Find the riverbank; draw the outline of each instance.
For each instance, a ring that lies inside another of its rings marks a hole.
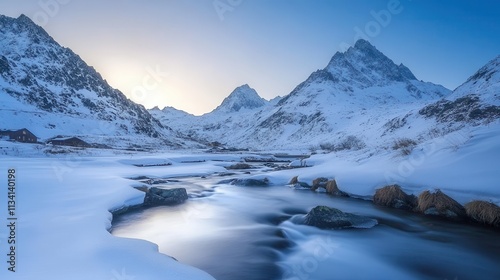
[[[108,233],[113,215],[109,212],[123,207],[140,204],[144,198],[144,193],[132,188],[136,182],[127,178],[142,176],[157,178],[168,178],[194,176],[201,177],[220,172],[227,172],[225,167],[240,161],[243,156],[256,156],[239,154],[165,153],[159,154],[132,153],[124,155],[93,156],[71,155],[23,158],[2,156],[0,168],[5,175],[9,169],[16,169],[16,207],[18,219],[16,237],[20,244],[16,248],[18,271],[12,274],[6,269],[0,271],[0,276],[15,279],[47,278],[54,279],[112,279],[124,274],[134,276],[138,279],[161,279],[170,274],[172,279],[212,279],[207,274],[179,263],[164,255],[158,253],[158,246],[147,241],[117,238]],[[288,169],[257,175],[250,174],[248,178],[259,179],[267,178],[272,186],[285,185],[294,176],[309,182],[318,177],[335,178],[341,190],[364,197],[369,197],[374,194],[376,189],[388,184],[399,183],[407,193],[418,194],[425,190],[439,188],[456,200],[463,204],[475,199],[481,199],[500,204],[499,178],[496,162],[500,157],[499,150],[494,148],[498,138],[491,134],[476,134],[480,139],[481,146],[475,145],[475,140],[457,150],[443,145],[427,150],[419,150],[407,157],[396,155],[391,151],[381,152],[369,157],[365,151],[349,151],[332,154],[316,154],[307,159],[307,168]],[[2,206],[7,198],[8,188],[1,188]],[[1,227],[0,234],[1,238],[8,238],[7,227]],[[6,207],[2,219],[6,220]],[[3,252],[8,248],[0,247]]]

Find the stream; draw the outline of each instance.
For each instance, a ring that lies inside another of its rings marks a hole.
[[[112,231],[114,236],[144,239],[158,244],[160,252],[174,257],[179,261],[204,270],[219,280],[330,279],[500,279],[500,231],[475,225],[455,223],[414,214],[405,211],[376,206],[370,202],[358,199],[333,197],[323,193],[292,189],[288,186],[244,187],[217,183],[224,179],[248,176],[242,173],[228,177],[217,176],[181,178],[162,185],[166,188],[186,187],[190,198],[184,204],[173,206],[163,206],[146,209],[137,209],[114,217]],[[337,208],[343,211],[377,219],[379,224],[373,228],[365,229],[322,230],[317,228],[291,223],[290,218],[303,215],[317,204]]]

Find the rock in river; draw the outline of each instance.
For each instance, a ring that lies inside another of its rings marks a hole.
[[[185,188],[163,189],[155,187],[151,187],[146,194],[144,201],[144,205],[149,206],[170,205],[174,205],[182,203],[188,199],[187,192]]]
[[[269,186],[269,182],[270,183],[268,178],[258,179],[249,178],[245,179],[236,179],[231,182],[231,184],[239,186],[253,186],[262,187]]]
[[[323,229],[331,229],[354,228],[370,228],[378,224],[377,220],[366,217],[353,214],[349,213],[345,213],[340,210],[332,208],[325,206],[315,206],[305,217],[304,224],[317,227]]]

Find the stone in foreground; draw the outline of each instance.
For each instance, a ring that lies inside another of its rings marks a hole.
[[[305,216],[304,224],[317,227],[323,229],[332,229],[355,228],[370,228],[378,224],[377,220],[366,217],[353,214],[349,213],[345,213],[338,209],[332,208],[325,206],[316,206]]]

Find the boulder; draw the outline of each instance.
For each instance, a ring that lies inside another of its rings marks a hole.
[[[225,168],[231,170],[244,169],[251,169],[252,167],[251,165],[244,163],[237,163],[235,164],[234,164],[230,166],[229,166]]]
[[[294,189],[299,190],[311,190],[311,185],[310,187],[307,183],[303,182],[297,182],[297,183],[292,185],[291,187]]]
[[[464,206],[468,217],[477,222],[480,223],[495,227],[500,227],[500,207],[495,204],[489,202],[483,201],[473,201],[468,203]]]
[[[326,185],[328,181],[328,178],[323,177],[319,177],[319,178],[314,179],[312,183],[312,187],[311,190],[315,191],[320,188],[326,188]]]
[[[229,176],[236,175],[236,173],[230,172],[222,172],[217,174],[219,175],[217,176],[224,177]]]
[[[182,203],[188,199],[187,192],[185,188],[163,189],[155,187],[151,187],[145,196],[144,201],[144,205],[149,206],[170,205],[174,205]]]
[[[296,176],[292,178],[288,184],[289,186],[290,184],[292,188],[298,190],[310,190],[311,188],[311,186],[304,182],[300,182],[298,179],[298,176]]]
[[[377,220],[366,217],[353,214],[349,213],[345,213],[338,209],[332,208],[325,206],[316,206],[305,216],[304,225],[314,226],[323,229],[331,229],[354,228],[370,228],[378,224]]]
[[[342,196],[347,197],[348,195],[348,194],[340,190],[338,187],[335,179],[327,181],[325,188],[326,188],[326,192],[334,196]]]
[[[465,208],[456,201],[439,190],[435,191],[437,192],[432,193],[429,191],[424,191],[419,195],[417,204],[416,211],[422,213],[426,215],[431,215],[438,216],[449,219],[454,220],[462,220],[466,217],[466,213]]]
[[[248,178],[250,179],[236,179],[231,182],[232,185],[243,186],[261,186],[259,187],[269,186],[269,180],[268,178],[260,179],[254,179]]]
[[[298,183],[299,183],[298,178],[298,176],[294,176],[290,181],[288,184],[290,185],[294,185]]]
[[[390,185],[376,190],[373,200],[374,204],[394,208],[399,209],[410,210],[414,209],[417,205],[417,197],[413,195],[409,195],[404,192],[399,185]]]

